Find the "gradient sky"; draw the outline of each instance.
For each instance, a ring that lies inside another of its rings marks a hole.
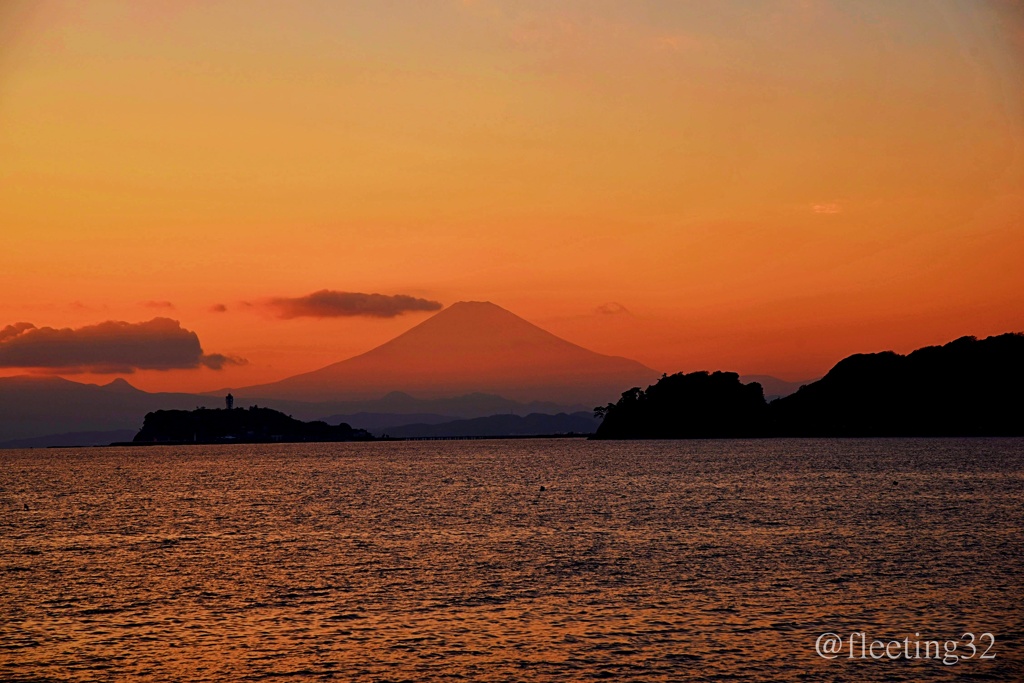
[[[662,372],[725,369],[797,380],[820,376],[845,354],[920,346],[1024,328],[1024,6],[1016,1],[923,2],[798,0],[773,2],[501,2],[474,0],[331,2],[6,2],[0,4],[0,321],[101,334],[100,323],[171,319],[199,337],[194,370],[142,369],[125,377],[144,389],[206,390],[274,380],[361,353],[425,319],[438,304],[487,299],[592,350],[635,358]],[[415,310],[392,316],[321,316],[305,297],[321,291],[409,296]],[[109,381],[120,368],[84,366],[78,381]],[[185,334],[164,321],[139,329]],[[11,359],[0,375],[27,371]]]

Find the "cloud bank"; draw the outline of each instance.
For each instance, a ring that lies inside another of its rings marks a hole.
[[[245,364],[244,360],[223,355],[204,353],[196,333],[183,328],[177,320],[158,317],[147,322],[135,323],[109,321],[76,329],[41,327],[23,321],[0,329],[0,367],[17,368],[44,368],[63,372],[130,373],[136,370],[167,370],[206,367],[217,371],[230,364]]]
[[[405,295],[391,295],[341,292],[329,290],[320,290],[304,297],[290,298],[276,298],[269,301],[268,306],[273,309],[280,318],[288,319],[300,317],[352,317],[356,316],[390,318],[404,313],[416,311],[434,311],[442,308],[442,303]]]

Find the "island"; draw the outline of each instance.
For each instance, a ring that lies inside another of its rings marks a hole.
[[[134,437],[131,445],[164,444],[200,444],[369,441],[375,438],[368,432],[345,423],[331,425],[323,421],[304,422],[272,409],[253,406],[248,408],[177,410],[159,410],[146,414],[142,428]]]

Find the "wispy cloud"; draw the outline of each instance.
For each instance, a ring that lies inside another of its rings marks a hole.
[[[830,203],[820,203],[811,205],[811,209],[814,213],[821,214],[837,214],[843,212],[843,207],[837,203],[832,202]]]

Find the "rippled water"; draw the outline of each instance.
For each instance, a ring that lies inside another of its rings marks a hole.
[[[1024,440],[794,440],[620,443],[550,440],[0,451],[0,680],[207,681],[264,679],[382,681],[477,680],[895,680],[1024,679]],[[996,658],[945,665],[936,659],[821,659],[814,642],[825,631],[889,640],[959,639],[964,632],[994,634]]]

